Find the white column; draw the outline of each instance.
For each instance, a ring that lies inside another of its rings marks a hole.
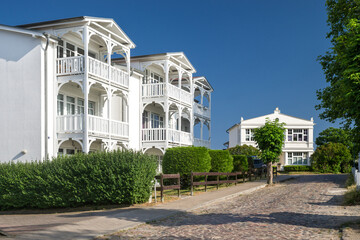
[[[191,140],[194,144],[194,121],[193,108],[193,104],[191,104],[191,106],[189,110],[190,110],[189,113],[190,117],[189,115],[190,121],[190,132]],[[190,85],[190,91],[192,98],[193,99],[194,99],[194,95],[193,82],[192,75],[190,74],[188,74]]]
[[[201,124],[200,127],[201,127],[200,130],[200,139],[203,140],[203,124],[204,120],[202,119],[201,118],[200,123]]]
[[[85,24],[83,33],[84,53],[84,78],[83,82],[84,102],[84,119],[83,126],[84,124],[83,137],[83,152],[88,154],[89,150],[88,127],[88,122],[89,124],[88,117],[88,96],[89,92],[88,75],[88,62],[89,64],[88,57],[88,53],[89,33],[88,26],[86,25]]]
[[[181,135],[182,127],[181,121],[182,111],[182,107],[179,107],[178,111],[179,110],[178,118],[179,120],[179,124],[180,138],[180,145],[181,147],[182,139],[181,137],[182,133]]]
[[[168,142],[169,134],[168,130],[169,118],[169,110],[168,101],[168,97],[169,91],[168,93],[169,81],[169,72],[168,59],[167,61],[166,59],[164,68],[165,74],[165,99],[164,103],[165,113],[165,131],[166,135],[165,148],[166,150],[168,147]]]

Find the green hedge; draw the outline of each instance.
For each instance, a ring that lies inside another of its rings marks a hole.
[[[297,165],[290,165],[288,166],[284,166],[284,171],[290,172],[293,171],[312,171],[312,167],[311,166]]]
[[[248,159],[246,155],[233,155],[233,167],[234,165],[233,171],[235,172],[244,171],[248,171]]]
[[[156,174],[156,170],[157,164],[154,158],[138,152],[128,151],[118,151],[114,152],[104,152],[89,154],[81,154],[59,157],[49,161],[9,164],[11,163],[0,164],[0,209],[27,208],[45,208],[72,207],[86,205],[121,204],[128,204],[141,203],[147,201],[149,197],[151,184]]]
[[[233,158],[227,150],[210,150],[208,151],[211,158],[211,172],[231,172],[233,169]]]
[[[190,147],[180,147],[168,148],[165,153],[163,159],[162,166],[163,164],[163,171],[165,174],[180,173],[181,177],[181,186],[185,187],[189,186],[190,182],[190,172],[209,172],[211,168],[211,159],[207,148],[203,147],[196,147],[192,146]]]

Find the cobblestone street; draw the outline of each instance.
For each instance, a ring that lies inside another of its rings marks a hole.
[[[350,207],[341,206],[342,196],[345,191],[343,185],[347,177],[346,175],[305,175],[296,179],[259,190],[249,195],[244,195],[195,210],[186,214],[182,214],[160,221],[142,225],[137,228],[124,231],[108,237],[112,239],[212,239],[341,239],[340,225],[352,221],[360,221],[360,206]]]

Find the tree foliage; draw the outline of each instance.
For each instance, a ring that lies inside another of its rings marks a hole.
[[[319,118],[332,122],[340,119],[345,128],[353,128],[357,143],[360,139],[360,50],[360,0],[327,0],[328,24],[331,29],[327,36],[333,45],[331,49],[323,55],[318,58],[324,71],[326,80],[330,85],[322,89],[317,91],[317,97],[321,102],[315,108],[323,111]]]
[[[254,134],[254,138],[261,152],[260,157],[263,162],[267,164],[267,180],[268,184],[272,184],[272,163],[279,161],[279,156],[281,155],[284,142],[285,132],[284,123],[279,123],[278,118],[273,121],[267,118],[264,126],[255,129]]]
[[[231,155],[239,155],[252,156],[256,156],[256,157],[260,156],[260,151],[256,147],[249,145],[244,144],[244,145],[239,146],[239,145],[236,146],[228,149]]]
[[[349,150],[346,146],[340,143],[334,143],[330,142],[318,147],[314,153],[311,157],[311,161],[312,167],[315,171],[322,172],[330,172],[334,173],[343,172],[350,172],[351,168],[351,162],[352,158]]]
[[[254,136],[255,141],[257,144],[261,152],[260,156],[261,160],[265,163],[274,163],[278,161],[280,156],[282,152],[282,148],[284,143],[284,133],[285,129],[284,127],[285,123],[279,123],[279,120],[269,121],[271,120],[267,119],[265,125],[259,128],[255,129]]]
[[[335,143],[341,143],[347,147],[349,149],[350,153],[353,153],[353,148],[354,146],[350,131],[342,129],[330,127],[319,133],[319,135],[317,138],[315,142],[318,147],[330,142]]]

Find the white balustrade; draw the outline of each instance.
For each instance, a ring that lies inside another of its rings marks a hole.
[[[90,57],[88,57],[88,65],[89,63],[88,70],[89,74],[97,77],[128,88],[129,86],[129,74],[122,70],[112,66],[110,66],[106,63]],[[84,74],[84,56],[75,56],[77,57],[58,58],[56,61],[56,68],[57,76],[71,75],[80,74]],[[109,69],[110,71],[110,77],[109,74]]]
[[[75,56],[77,57],[59,58],[56,61],[56,72],[58,76],[70,75],[81,74],[84,72],[84,57],[82,56]]]
[[[116,68],[112,66],[110,68],[111,73],[110,80],[120,85],[127,87],[129,87],[129,80],[128,73],[120,69]]]
[[[129,124],[125,122],[123,122],[111,120],[111,134],[115,136],[124,137],[128,137],[129,135]]]
[[[181,101],[186,103],[190,105],[192,104],[193,100],[192,94],[191,93],[186,91],[182,89],[181,89],[180,93],[181,95],[180,99]]]
[[[165,88],[166,84],[164,83],[150,83],[148,84],[142,84],[142,96],[145,97],[160,97],[165,95]],[[192,94],[182,89],[181,89],[174,85],[168,84],[168,88],[167,92],[168,96],[175,99],[186,103],[190,105],[191,105],[193,101]]]
[[[210,141],[206,140],[198,139],[199,138],[194,138],[194,146],[201,146],[205,147],[210,148]]]
[[[193,109],[194,113],[195,114],[209,118],[211,117],[210,109],[198,103],[194,103],[193,105]]]
[[[109,133],[109,120],[101,117],[90,115],[89,116],[88,127],[88,131],[92,133],[103,135],[108,135]]]
[[[181,144],[192,145],[191,133],[190,135],[190,133],[181,131],[180,134],[181,132]]]
[[[143,129],[142,132],[142,140],[146,142],[159,141],[165,141],[166,139],[166,130],[163,128],[155,128],[151,129]]]
[[[91,74],[100,78],[109,79],[109,65],[96,59],[89,57],[88,60],[89,65],[88,70],[90,75]]]
[[[143,84],[142,87],[142,96],[145,97],[157,97],[164,96],[164,88],[165,84],[163,83],[154,83],[150,84]]]
[[[83,129],[83,115],[60,115],[62,116],[57,116],[57,120],[56,118],[57,124],[57,132],[60,133],[78,133],[82,131]]]
[[[168,93],[169,97],[170,97],[180,100],[180,91],[181,89],[173,85],[169,84],[168,85]]]
[[[88,128],[89,132],[96,135],[103,136],[108,136],[110,135],[116,137],[129,137],[129,124],[125,122],[115,121],[116,120],[111,120],[97,116],[89,115]],[[81,133],[83,130],[83,121],[84,115],[67,115],[57,116],[57,133]],[[109,129],[109,121],[111,127]],[[110,133],[111,130],[111,135]]]
[[[181,132],[177,130],[169,129],[168,134],[168,138],[169,142],[180,143],[180,140]]]

